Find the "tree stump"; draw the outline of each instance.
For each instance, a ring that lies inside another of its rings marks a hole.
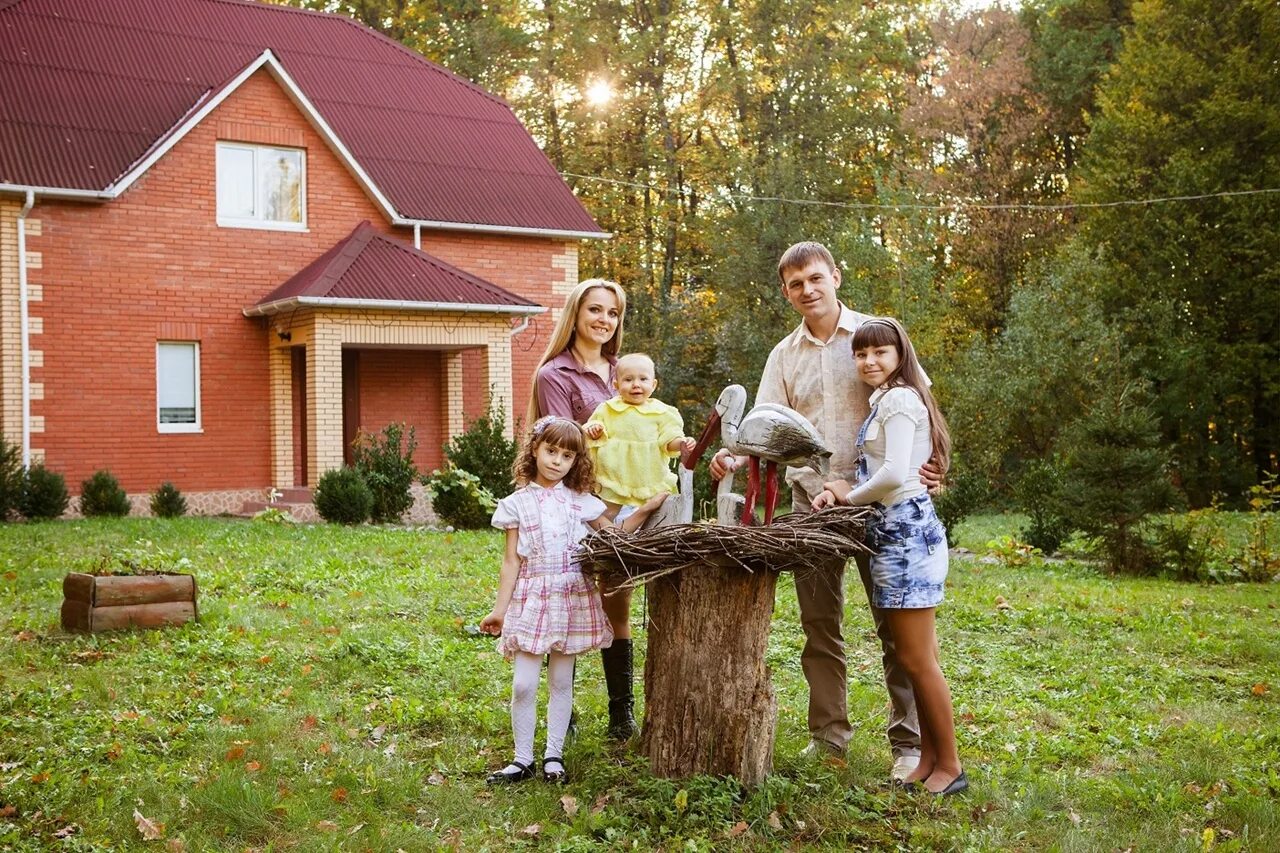
[[[777,705],[765,656],[773,612],[777,574],[767,570],[750,572],[741,567],[701,563],[649,583],[648,644],[645,663],[645,711],[641,742],[653,774],[667,778],[681,778],[696,774],[731,775],[748,787],[760,783],[771,770]]]

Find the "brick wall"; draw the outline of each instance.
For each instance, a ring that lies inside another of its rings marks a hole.
[[[38,199],[30,218],[38,223],[28,239],[33,290],[32,382],[42,395],[33,401],[33,449],[66,476],[73,491],[95,468],[111,468],[130,492],[144,491],[170,479],[185,491],[230,490],[270,486],[272,420],[268,350],[274,331],[240,313],[347,234],[361,219],[410,244],[412,231],[393,229],[266,71],[256,74],[161,159],[119,199],[105,203],[69,203]],[[290,232],[221,228],[215,224],[215,144],[221,135],[247,141],[290,142],[307,148],[307,232]],[[557,307],[576,278],[577,246],[571,241],[424,230],[423,250],[542,304]],[[158,434],[155,411],[155,343],[178,333],[201,342],[203,432],[196,434]],[[511,341],[512,366],[500,379],[512,385],[507,403],[522,412],[532,368],[545,345],[553,315],[541,315]],[[10,333],[6,332],[2,395],[5,435],[17,438]],[[467,356],[466,406],[473,413],[483,409],[484,384],[471,378],[488,372],[482,350]],[[2,301],[0,322],[6,330],[17,321],[9,300]],[[5,293],[13,287],[7,262],[0,265]],[[0,212],[7,223],[16,208],[6,204]]]
[[[439,352],[415,351],[361,350],[359,354],[360,429],[367,433],[378,433],[390,423],[403,422],[415,428],[415,436],[418,444],[413,461],[420,471],[429,472],[443,464],[442,446],[446,439],[443,408],[440,403],[443,388],[442,359]]]

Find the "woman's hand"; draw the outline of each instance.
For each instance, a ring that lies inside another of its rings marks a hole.
[[[846,481],[842,479],[838,479],[824,483],[824,489],[831,492],[837,498],[836,502],[843,504],[847,495],[851,492],[853,487]]]
[[[726,448],[720,448],[709,462],[709,470],[713,480],[719,481],[728,473],[736,470],[745,461],[746,457],[736,457]]]
[[[812,503],[812,507],[814,511],[819,511],[828,507],[837,505],[838,501],[836,494],[829,489],[825,489]]]
[[[482,633],[493,635],[500,635],[504,622],[504,615],[494,610],[489,613],[480,623],[479,627]]]
[[[940,493],[943,487],[945,472],[936,464],[935,460],[932,459],[921,466],[918,473],[920,481],[926,488],[930,495],[935,495]]]

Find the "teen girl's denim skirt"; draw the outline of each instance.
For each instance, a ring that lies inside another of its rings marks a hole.
[[[948,569],[948,552],[945,528],[936,513],[929,495],[924,494],[901,501],[887,508],[876,505],[882,512],[881,518],[867,526],[864,543],[874,551],[870,561],[870,574],[872,582],[872,606],[885,609],[929,608],[937,606],[944,598],[943,588]]]

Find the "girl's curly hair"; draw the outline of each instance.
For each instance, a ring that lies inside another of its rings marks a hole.
[[[565,486],[574,491],[590,494],[596,491],[594,465],[587,451],[586,439],[581,427],[574,421],[555,416],[547,416],[536,422],[517,457],[513,470],[514,481],[520,486],[526,485],[533,480],[537,472],[536,456],[537,448],[541,443],[547,443],[555,447],[571,451],[577,454],[574,464],[563,479]]]

